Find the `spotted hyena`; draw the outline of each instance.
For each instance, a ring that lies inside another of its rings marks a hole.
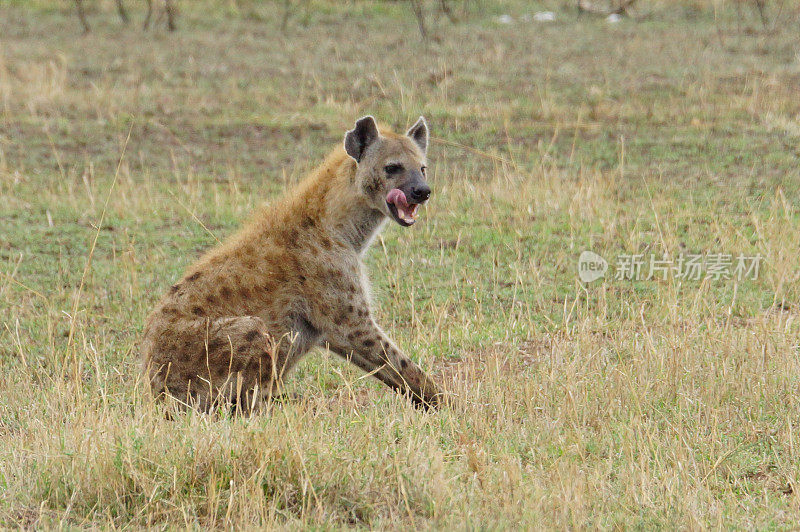
[[[406,394],[418,405],[438,405],[443,398],[432,380],[406,355],[400,351],[373,319],[368,295],[369,288],[362,261],[363,254],[388,219],[406,228],[414,224],[419,206],[429,198],[431,190],[426,181],[427,124],[422,116],[403,136],[377,126],[372,116],[365,116],[345,135],[343,145],[335,149],[318,168],[282,199],[258,212],[247,226],[189,267],[181,281],[172,286],[146,321],[143,343],[143,363],[152,391],[206,409],[221,401],[249,410],[275,394],[279,382],[311,348],[322,345],[376,377],[396,391]]]

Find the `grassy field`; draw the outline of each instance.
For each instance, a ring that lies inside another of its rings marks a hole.
[[[646,19],[613,24],[544,2],[473,3],[457,22],[429,16],[430,42],[422,43],[407,3],[314,1],[298,6],[281,32],[282,3],[183,1],[177,33],[121,26],[111,2],[89,4],[93,31],[83,37],[69,2],[0,3],[0,527],[208,527],[533,528],[794,528],[800,520],[800,116],[798,21],[787,16],[768,31],[749,10],[742,19],[731,4],[648,3]],[[434,137],[429,156],[434,197],[413,228],[388,227],[369,255],[378,319],[405,350],[464,400],[464,409],[423,413],[326,352],[313,353],[302,363],[288,384],[303,400],[274,407],[269,415],[243,419],[186,413],[169,422],[143,392],[137,344],[145,315],[162,293],[201,252],[234,231],[256,206],[275,197],[320,161],[358,116],[370,113],[399,129],[426,115]],[[757,279],[615,279],[618,256],[673,257],[683,254],[762,256]],[[587,284],[578,279],[578,256],[590,249],[611,263],[605,278]],[[557,21],[537,24],[524,16],[554,8]],[[128,2],[132,15],[141,21],[144,2]]]

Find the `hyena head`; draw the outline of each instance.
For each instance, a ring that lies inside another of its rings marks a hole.
[[[380,132],[373,117],[367,116],[356,121],[355,128],[345,133],[344,146],[347,154],[357,162],[356,183],[360,192],[366,199],[368,204],[405,227],[412,225],[416,221],[418,206],[430,198],[431,190],[426,180],[426,154],[428,142],[428,128],[423,116],[402,136],[388,131]]]

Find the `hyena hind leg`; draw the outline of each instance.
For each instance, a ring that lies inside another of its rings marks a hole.
[[[254,404],[262,402],[272,394],[274,386],[274,360],[275,346],[262,319],[252,316],[241,316],[211,320],[200,318],[170,323],[169,332],[163,331],[157,335],[157,341],[151,343],[148,359],[148,370],[152,391],[157,396],[171,396],[180,402],[206,412],[220,404],[227,404],[248,412]]]

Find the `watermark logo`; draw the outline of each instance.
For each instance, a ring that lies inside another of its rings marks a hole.
[[[759,254],[753,255],[717,253],[695,254],[681,254],[676,256],[635,254],[620,255],[616,257],[613,279],[638,281],[658,279],[665,280],[670,277],[677,280],[700,281],[705,279],[714,280],[757,280],[764,258]],[[609,268],[608,262],[601,256],[591,251],[582,251],[578,261],[578,275],[581,281],[588,283],[604,277]]]
[[[591,251],[582,251],[579,257],[578,266],[578,274],[581,281],[589,283],[603,277],[608,269],[608,262],[601,256]]]

